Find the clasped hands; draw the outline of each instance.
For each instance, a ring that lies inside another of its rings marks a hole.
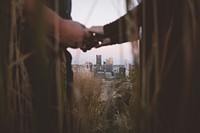
[[[95,47],[96,48],[97,48],[108,45],[110,44],[111,40],[104,35],[103,26],[94,26],[90,28],[87,28],[83,25],[78,22],[70,20],[67,20],[63,19],[60,23],[60,34],[59,38],[60,42],[65,44],[69,47],[74,48],[79,48],[83,51],[85,52],[90,49]]]
[[[81,47],[81,50],[84,52],[93,48],[98,48],[104,46],[110,45],[111,43],[111,42],[110,38],[106,37],[103,31],[103,26],[94,26],[92,27],[88,29],[87,29],[90,34],[90,37],[83,43],[83,47]]]

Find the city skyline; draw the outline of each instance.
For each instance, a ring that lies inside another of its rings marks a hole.
[[[92,26],[99,25],[104,25],[113,21],[117,19],[126,13],[126,8],[125,1],[113,0],[73,0],[72,5],[72,16],[73,20],[77,21],[83,24],[88,28]],[[106,58],[113,57],[113,60],[114,64],[122,64],[124,59],[129,60],[130,63],[133,63],[134,58],[133,56],[131,43],[125,43],[121,44],[118,44],[110,46],[103,47],[96,49],[94,48],[84,53],[79,49],[73,49],[69,48],[68,50],[69,50],[73,57],[72,62],[72,64],[83,64],[88,61],[95,62],[95,56],[97,55],[101,55],[103,56],[102,60],[105,60]],[[132,0],[134,4],[132,5],[137,5],[137,4],[136,0]]]
[[[90,62],[93,64],[101,65],[106,64],[120,65],[133,64],[133,62],[128,61],[130,60],[124,59],[123,59],[122,63],[114,62],[114,59],[116,58],[110,57],[105,57],[102,55],[95,55],[93,58],[93,60],[89,60],[89,59],[84,62],[80,62],[76,63],[72,62],[73,66],[74,65],[78,64],[76,65],[82,65],[87,63]]]

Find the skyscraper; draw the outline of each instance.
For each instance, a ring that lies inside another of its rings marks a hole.
[[[101,59],[102,61],[101,55],[96,55],[96,65],[101,65],[99,66],[103,65],[100,63],[102,62]]]
[[[106,64],[109,65],[113,65],[113,58],[111,57],[107,59],[106,60]]]

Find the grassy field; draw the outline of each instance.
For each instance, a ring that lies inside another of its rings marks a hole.
[[[114,81],[109,88],[89,73],[83,72],[75,72],[74,78],[73,105],[72,109],[73,119],[72,127],[75,133],[161,133],[191,133],[200,132],[199,126],[200,120],[200,88],[199,76],[200,74],[200,29],[199,25],[200,21],[200,0],[143,0],[142,27],[142,38],[140,48],[140,65],[131,70],[130,78],[130,85],[123,80]],[[68,133],[67,122],[65,115],[70,113],[66,111],[67,98],[65,93],[66,89],[64,83],[66,78],[64,74],[62,54],[58,53],[58,47],[57,43],[50,45],[46,37],[44,37],[44,27],[41,14],[41,6],[39,6],[34,20],[36,27],[27,22],[24,16],[22,5],[22,0],[1,0],[0,9],[0,133],[60,133],[64,132]],[[129,22],[126,24],[133,24]]]
[[[133,90],[130,82],[124,82],[127,80],[110,81],[110,87],[106,86],[105,81],[100,80],[93,76],[91,72],[75,71],[74,90],[74,109],[75,123],[74,125],[77,133],[86,130],[86,132],[97,132],[101,133],[102,132],[111,133],[124,132],[124,133],[128,132],[133,131],[130,116],[131,104],[133,100],[132,92]]]

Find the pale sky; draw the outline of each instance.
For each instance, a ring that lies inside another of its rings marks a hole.
[[[125,4],[125,0],[72,0],[72,14],[73,20],[77,21],[83,24],[88,28],[95,25],[95,26],[100,25],[104,25],[115,20],[126,13]],[[122,44],[118,44],[110,46],[107,46],[96,49],[94,48],[89,51],[85,52],[85,53],[78,49],[68,49],[72,55],[73,58],[72,63],[75,64],[83,64],[88,61],[95,63],[96,61],[96,55],[102,55],[102,61],[106,61],[105,60],[110,57],[113,57],[113,60],[114,64],[123,64],[124,59],[129,60],[130,63],[132,63],[133,57],[131,50],[132,50],[131,45],[130,43],[126,43]],[[137,4],[136,0],[132,0],[135,5]]]

